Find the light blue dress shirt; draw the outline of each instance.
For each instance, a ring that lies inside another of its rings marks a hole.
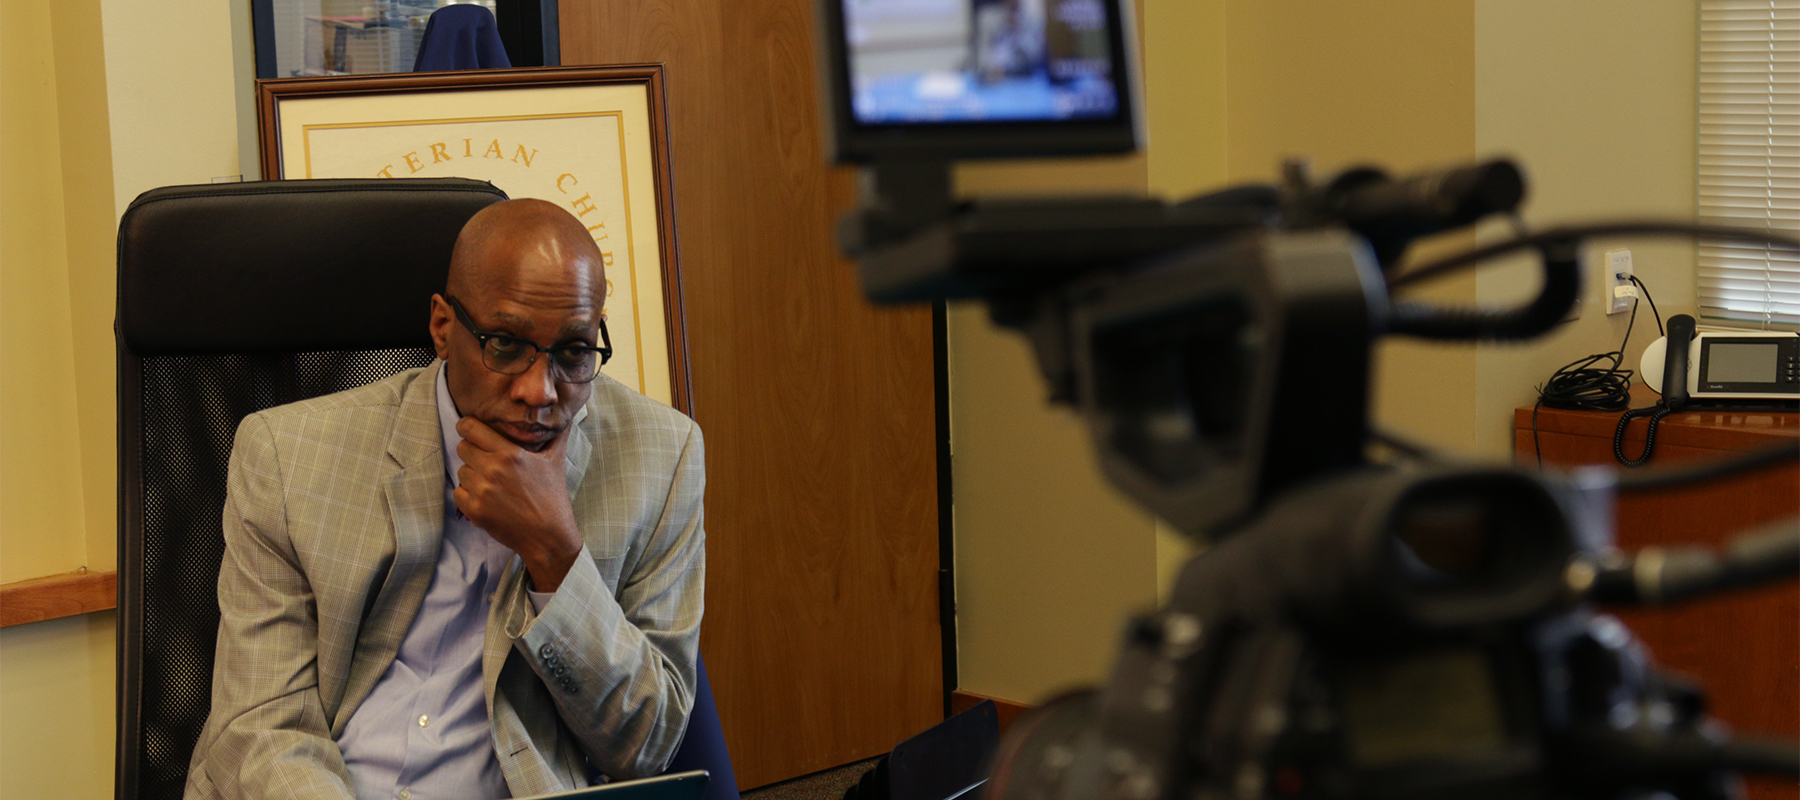
[[[459,416],[446,386],[447,365],[438,372],[436,390],[446,463],[445,520],[439,559],[430,587],[394,661],[350,719],[337,739],[359,800],[473,800],[511,796],[494,749],[485,695],[481,658],[491,597],[514,554],[458,512],[452,496],[462,461],[456,450],[462,439],[454,429]],[[530,592],[533,604],[539,611],[553,594]]]

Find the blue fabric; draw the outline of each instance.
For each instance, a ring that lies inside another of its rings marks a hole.
[[[513,553],[457,511],[453,499],[461,438],[454,428],[459,416],[447,389],[446,370],[438,370],[436,399],[445,457],[445,520],[439,558],[428,592],[391,665],[353,715],[337,740],[358,800],[387,800],[398,796],[414,800],[462,800],[510,797],[494,747],[483,682],[482,655],[491,597]]]
[[[507,68],[511,65],[498,32],[494,16],[485,7],[469,4],[444,6],[432,13],[428,20],[413,67],[414,72],[448,71],[470,69]]]
[[[670,774],[700,769],[710,773],[703,800],[741,800],[702,656],[697,659],[696,688],[693,706],[683,739],[667,770]]]

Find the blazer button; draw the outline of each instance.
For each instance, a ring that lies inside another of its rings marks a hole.
[[[547,660],[554,657],[554,652],[550,644],[546,643],[540,647],[539,653],[541,657]]]

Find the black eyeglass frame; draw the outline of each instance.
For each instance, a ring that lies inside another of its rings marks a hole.
[[[463,306],[452,296],[447,293],[443,296],[451,307],[460,324],[476,338],[483,355],[482,360],[484,367],[500,374],[517,375],[529,370],[539,354],[547,354],[551,356],[549,367],[560,382],[575,384],[589,383],[599,374],[599,370],[610,360],[613,349],[604,319],[598,320],[598,330],[602,345],[595,347],[580,345],[564,345],[545,348],[521,337],[484,331],[477,328]],[[506,372],[495,368],[488,363],[486,348],[488,341],[496,339],[516,343],[533,351],[529,357],[523,361],[523,368],[516,372]],[[598,354],[599,363],[595,365],[593,374],[583,380],[568,379],[556,358],[556,352],[579,352],[592,352]]]

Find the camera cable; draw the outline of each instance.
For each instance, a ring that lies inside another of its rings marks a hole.
[[[1719,550],[1695,546],[1649,546],[1627,555],[1615,555],[1586,566],[1584,599],[1604,604],[1634,606],[1663,605],[1730,590],[1760,586],[1767,583],[1800,578],[1800,516],[1782,518],[1735,535]]]
[[[1570,241],[1584,241],[1591,238],[1629,236],[1663,236],[1718,239],[1770,246],[1786,250],[1800,250],[1800,239],[1771,231],[1737,227],[1673,221],[1650,220],[1592,223],[1545,229],[1521,235],[1450,255],[1391,276],[1387,281],[1390,292],[1475,267],[1488,260],[1517,251],[1542,250]]]
[[[1630,221],[1583,224],[1526,233],[1521,220],[1513,219],[1514,237],[1455,254],[1391,276],[1386,281],[1391,292],[1479,266],[1483,262],[1514,252],[1536,249],[1543,257],[1546,284],[1537,301],[1514,311],[1437,310],[1412,304],[1394,304],[1390,331],[1431,338],[1496,339],[1528,338],[1558,323],[1549,312],[1560,316],[1568,306],[1545,302],[1555,278],[1559,289],[1572,304],[1570,268],[1577,245],[1591,238],[1625,236],[1671,236],[1748,242],[1788,250],[1800,250],[1800,239],[1770,231],[1678,221]],[[1542,407],[1626,412],[1615,434],[1615,458],[1622,464],[1631,468],[1646,463],[1654,447],[1655,425],[1670,412],[1665,405],[1638,411],[1628,410],[1631,370],[1624,368],[1625,351],[1638,305],[1633,302],[1632,317],[1619,350],[1577,360],[1556,371],[1540,389],[1532,416],[1534,446],[1540,471],[1543,465],[1538,415]],[[1631,419],[1647,415],[1653,417],[1645,451],[1637,460],[1624,457],[1622,436]],[[1650,297],[1642,282],[1631,280],[1645,299]],[[1662,329],[1660,314],[1650,302]]]
[[[1382,446],[1395,455],[1407,459],[1428,462],[1439,460],[1439,456],[1426,446],[1410,439],[1379,428],[1371,428],[1368,432],[1368,439],[1373,442]]]

